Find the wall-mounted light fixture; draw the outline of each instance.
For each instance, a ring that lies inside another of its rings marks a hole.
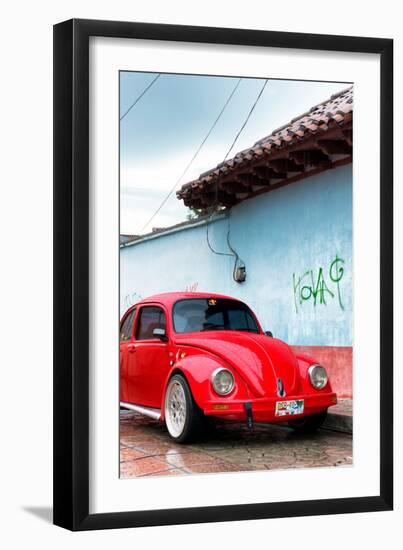
[[[246,267],[243,263],[243,265],[237,266],[234,271],[234,280],[239,283],[241,283],[245,281],[246,279]]]

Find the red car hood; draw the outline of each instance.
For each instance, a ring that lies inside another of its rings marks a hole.
[[[299,388],[299,373],[297,359],[289,346],[280,340],[263,335],[246,332],[230,331],[210,331],[203,333],[198,333],[180,336],[176,341],[177,345],[190,346],[211,352],[222,359],[236,370],[244,380],[255,395],[260,397],[277,395],[278,385],[278,379],[281,379],[287,395],[295,394]]]

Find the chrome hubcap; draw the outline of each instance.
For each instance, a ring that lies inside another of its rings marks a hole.
[[[174,437],[179,437],[183,431],[186,420],[186,397],[182,385],[176,380],[172,380],[169,384],[167,390],[165,404],[165,418],[168,431]]]

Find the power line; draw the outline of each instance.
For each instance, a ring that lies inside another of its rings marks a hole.
[[[224,256],[228,256],[235,257],[234,274],[237,263],[240,259],[238,254],[233,248],[230,243],[230,219],[228,215],[228,219],[227,244],[231,252],[232,253],[227,253],[218,251],[213,248],[210,242],[209,235],[209,223],[215,211],[212,211],[206,222],[206,238],[209,249],[215,254]],[[257,97],[240,129],[236,135],[232,143],[223,160],[222,164],[225,162],[236,143],[249,120],[256,106],[259,101],[266,86],[268,82],[268,79],[266,79]],[[215,199],[214,203],[209,207],[213,210],[218,201],[218,182],[215,189]]]
[[[268,79],[266,79],[258,95],[247,116],[245,120],[237,134],[223,161],[224,162],[225,162],[236,143],[241,134],[249,120],[256,106],[259,101],[264,90],[268,82]]]
[[[214,254],[222,256],[234,257],[234,254],[232,253],[221,252],[214,249],[211,244],[210,242],[209,235],[209,225],[213,214],[212,212],[206,220],[206,236],[207,244],[209,248]]]
[[[214,129],[221,117],[232,98],[243,78],[239,78],[238,81],[231,92],[220,112],[206,135],[193,156],[182,173],[181,175],[172,187],[159,206],[141,230],[141,233],[147,227],[159,212],[165,204],[188,170],[196,158],[202,148]]]
[[[121,122],[131,110],[140,100],[145,94],[152,86],[161,75],[161,73],[159,73],[143,91],[136,99],[131,105],[120,118]]]

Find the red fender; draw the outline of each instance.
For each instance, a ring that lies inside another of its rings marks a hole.
[[[190,388],[193,397],[197,405],[203,410],[206,402],[217,400],[221,401],[227,397],[230,399],[248,399],[249,393],[246,384],[237,371],[228,365],[218,357],[198,352],[198,350],[193,350],[189,349],[188,354],[173,365],[169,372],[165,382],[161,405],[161,419],[164,420],[164,407],[166,391],[170,378],[177,373],[182,374],[186,380]],[[235,380],[235,385],[233,391],[225,397],[217,395],[213,389],[211,383],[211,374],[218,368],[228,368],[234,376]]]
[[[297,359],[302,387],[304,392],[309,393],[317,393],[317,390],[311,384],[309,378],[308,370],[311,365],[320,364],[312,358],[308,356],[301,354],[297,354]],[[319,391],[333,392],[329,378],[326,386]],[[326,365],[321,365],[325,368],[326,368]]]

